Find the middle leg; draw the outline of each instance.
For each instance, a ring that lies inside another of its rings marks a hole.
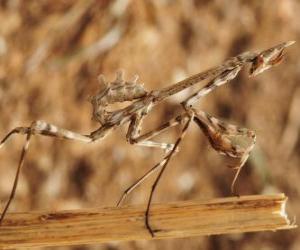
[[[153,147],[154,144],[156,147],[161,148],[165,150],[167,155],[171,151],[174,146],[174,144],[149,141],[150,139],[171,128],[177,126],[181,124],[188,119],[188,113],[184,113],[174,118],[163,124],[157,128],[142,135],[137,135],[141,124],[137,124],[138,119],[133,120],[130,125],[127,135],[128,141],[129,139],[132,144],[136,144],[140,146],[148,146]],[[150,176],[165,164],[166,160],[166,155],[164,159],[149,170],[141,177],[135,182],[125,190],[118,202],[116,206],[120,206],[125,200],[128,195],[136,188],[141,184]],[[174,154],[178,151],[177,147]],[[165,147],[166,144],[169,147]]]
[[[147,205],[147,208],[145,214],[145,222],[146,226],[152,237],[154,237],[154,231],[150,225],[149,220],[150,209],[152,201],[153,196],[157,186],[170,160],[174,155],[176,151],[176,150],[186,134],[187,130],[189,127],[190,123],[193,119],[194,115],[191,110],[188,112],[189,118],[186,122],[182,130],[180,135],[176,141],[171,151],[165,156],[161,162],[162,163],[162,167],[159,173],[152,186],[150,194]]]

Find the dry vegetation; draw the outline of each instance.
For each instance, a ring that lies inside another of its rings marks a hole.
[[[300,2],[291,0],[277,1],[217,1],[138,1],[130,0],[110,1],[82,0],[33,1],[1,0],[0,7],[0,136],[15,126],[30,124],[32,120],[41,119],[78,132],[88,133],[98,126],[91,118],[91,106],[87,99],[97,88],[97,74],[102,73],[111,79],[118,68],[125,69],[128,77],[138,74],[148,90],[156,89],[218,64],[227,58],[245,50],[262,49],[287,40],[300,40]],[[300,195],[299,176],[300,150],[299,131],[300,121],[298,109],[300,100],[298,43],[287,51],[287,60],[279,66],[255,78],[249,79],[245,72],[229,85],[221,87],[202,101],[199,107],[216,116],[255,130],[259,138],[256,148],[238,180],[237,187],[240,194],[251,194],[284,192],[290,198],[290,215],[300,216]],[[42,137],[34,138],[23,170],[16,196],[10,211],[22,211],[42,209],[68,209],[114,205],[126,187],[161,158],[161,152],[129,145],[124,140],[125,129],[118,129],[103,141],[88,145]],[[181,147],[181,151],[172,162],[154,199],[159,202],[229,196],[233,172],[226,167],[226,160],[212,150],[198,128],[193,126]],[[300,249],[299,230],[284,232],[205,237],[186,239],[103,244],[98,246],[81,246],[73,249],[252,249]],[[10,141],[0,152],[0,198],[2,206],[9,195],[21,147],[24,139],[19,136]],[[145,124],[145,129],[156,126],[176,114],[180,109],[179,102],[188,92],[174,98],[155,108]],[[151,180],[131,195],[128,202],[139,205],[147,200]],[[169,142],[175,139],[176,129],[159,138]]]

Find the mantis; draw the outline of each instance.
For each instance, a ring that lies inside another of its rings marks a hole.
[[[155,147],[164,150],[164,158],[153,167],[125,191],[116,205],[121,205],[128,195],[148,177],[157,171],[159,171],[151,189],[145,213],[145,226],[153,238],[158,230],[154,230],[150,224],[150,218],[151,202],[157,186],[171,159],[179,150],[179,146],[186,134],[191,123],[195,122],[208,139],[211,146],[218,152],[236,160],[237,164],[232,166],[236,171],[231,186],[232,193],[234,193],[234,187],[239,174],[256,142],[256,133],[252,130],[226,123],[202,111],[196,110],[194,106],[200,99],[218,87],[234,79],[245,65],[250,64],[249,76],[253,77],[278,64],[283,60],[284,50],[296,41],[287,41],[260,52],[245,52],[228,59],[220,65],[192,76],[172,85],[163,88],[159,90],[147,91],[138,81],[138,75],[129,81],[124,80],[123,71],[118,71],[115,81],[107,82],[103,75],[99,75],[100,89],[90,100],[93,110],[92,118],[101,124],[99,128],[86,135],[77,133],[40,120],[32,122],[28,127],[17,127],[11,130],[0,142],[1,148],[13,134],[25,135],[26,139],[22,150],[13,184],[12,190],[0,217],[0,226],[15,195],[21,169],[33,135],[40,135],[79,141],[85,143],[91,143],[102,139],[116,128],[125,124],[129,124],[126,136],[126,140],[131,144],[147,147]],[[155,105],[160,103],[167,98],[184,90],[204,80],[208,80],[208,83],[179,104],[182,106],[182,113],[153,130],[146,133],[140,134],[143,120]],[[152,139],[173,126],[181,126],[181,132],[174,143],[165,143],[153,141]],[[109,111],[109,106],[119,102],[131,102],[124,108]],[[240,143],[238,138],[247,139],[247,144]]]

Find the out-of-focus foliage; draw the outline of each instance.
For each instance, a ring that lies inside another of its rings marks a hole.
[[[0,6],[0,131],[2,135],[15,126],[28,125],[33,120],[42,119],[63,127],[87,134],[100,125],[91,120],[91,106],[87,99],[98,89],[97,75],[101,73],[111,80],[119,68],[125,69],[128,79],[137,73],[148,90],[157,89],[221,63],[226,58],[247,50],[263,49],[288,40],[300,40],[300,2],[291,0],[279,1],[200,1],[171,1],[121,0],[117,1],[93,0],[72,1],[68,0],[21,1],[15,0],[1,0]],[[257,145],[236,184],[240,194],[250,194],[284,192],[290,198],[289,214],[300,216],[300,189],[298,184],[300,176],[299,109],[300,94],[299,81],[299,43],[287,50],[287,59],[280,65],[255,78],[249,79],[245,71],[234,81],[218,89],[199,102],[199,107],[213,115],[238,125],[256,130],[258,137]],[[82,207],[113,206],[124,190],[163,156],[161,151],[128,145],[125,139],[126,127],[117,130],[103,141],[88,145],[38,136],[34,138],[23,170],[16,196],[10,211],[21,211],[39,209],[73,209]],[[155,202],[230,196],[230,188],[233,172],[226,167],[226,159],[213,151],[199,129],[193,125],[181,147],[181,151],[170,164],[155,195]],[[86,246],[79,249],[272,249],[300,249],[299,230],[286,232],[272,232],[238,235],[203,237],[188,239],[103,244],[99,246]],[[24,138],[16,135],[0,152],[0,198],[2,206],[8,197],[12,184],[20,151]],[[193,88],[170,99],[154,109],[144,125],[146,131],[159,125],[180,111],[180,101],[193,92]],[[133,204],[146,202],[152,178],[132,194],[127,202]],[[175,129],[157,138],[161,141],[173,142],[179,131]]]

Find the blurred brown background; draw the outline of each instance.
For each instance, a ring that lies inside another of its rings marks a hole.
[[[28,125],[34,120],[42,119],[62,127],[86,134],[100,126],[91,119],[91,105],[87,100],[98,88],[97,75],[103,73],[109,79],[114,79],[116,70],[125,69],[127,79],[138,73],[147,90],[157,89],[219,64],[225,59],[247,50],[258,50],[267,48],[287,40],[300,40],[300,2],[295,0],[227,1],[184,0],[180,1],[162,0],[153,1],[139,0],[98,1],[94,0],[73,1],[67,0],[41,1],[0,0],[0,133],[2,137],[15,126]],[[249,80],[245,70],[232,82],[218,89],[200,101],[199,108],[226,121],[253,129],[257,132],[258,142],[237,183],[237,190],[241,195],[284,192],[289,198],[289,217],[300,216],[299,156],[300,150],[299,130],[300,120],[298,109],[300,105],[299,70],[299,42],[287,50],[287,58],[281,65]],[[16,197],[9,212],[45,209],[56,210],[115,205],[123,191],[163,156],[160,150],[127,145],[125,138],[126,127],[117,130],[103,141],[88,145],[38,136],[34,137],[20,179]],[[225,167],[226,160],[211,149],[206,139],[194,124],[181,146],[181,150],[171,162],[155,195],[155,202],[161,202],[229,196],[233,171]],[[291,231],[270,232],[204,237],[185,239],[102,244],[95,246],[79,246],[72,249],[260,249],[300,249],[299,229]],[[2,208],[10,193],[18,159],[24,140],[23,136],[16,136],[0,150],[0,203]],[[190,89],[182,94],[175,96],[154,109],[144,125],[144,132],[157,126],[180,112],[180,101],[194,90]],[[146,202],[153,179],[149,180],[128,197],[127,204],[138,204]],[[158,140],[168,142],[174,141],[180,130],[175,129],[160,136]],[[54,249],[70,249],[66,247]]]

